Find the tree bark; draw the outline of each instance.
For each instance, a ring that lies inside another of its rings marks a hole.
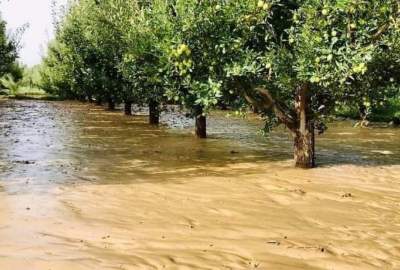
[[[315,167],[315,140],[314,123],[313,118],[310,112],[310,98],[308,85],[302,85],[297,89],[296,98],[296,110],[298,122],[298,127],[295,133],[294,140],[294,154],[295,166],[301,168],[311,168]]]
[[[159,109],[159,104],[157,101],[151,100],[149,103],[149,124],[156,125],[160,124],[159,123],[160,112]]]
[[[198,138],[207,138],[207,129],[206,118],[203,114],[203,108],[201,107],[199,107],[195,109],[195,133]]]
[[[315,168],[315,134],[314,129],[311,122],[309,122],[306,132],[299,132],[295,135],[294,142],[294,154],[295,166],[299,168]]]
[[[128,116],[132,115],[132,102],[130,101],[125,101],[124,106],[124,111],[125,115],[130,115]]]

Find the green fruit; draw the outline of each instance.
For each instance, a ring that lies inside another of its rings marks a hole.
[[[367,67],[365,63],[362,63],[354,67],[353,68],[353,72],[356,73],[360,73],[364,74],[367,70]]]
[[[317,76],[313,76],[315,77],[311,77],[310,81],[313,83],[319,83],[321,79]]]
[[[182,48],[179,48],[176,52],[176,56],[179,57],[181,54],[182,56],[183,51]]]
[[[297,13],[295,13],[293,17],[293,21],[296,22],[300,21],[299,20],[299,17]]]
[[[329,13],[328,9],[323,9],[322,11],[322,15],[327,16]]]

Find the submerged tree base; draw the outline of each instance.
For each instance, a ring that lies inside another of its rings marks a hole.
[[[132,114],[132,102],[127,102],[129,101],[125,102],[124,107],[124,111],[125,115],[131,116]]]
[[[115,110],[116,106],[114,101],[113,100],[109,100],[108,103],[108,110]]]
[[[160,114],[159,103],[153,100],[149,102],[149,124],[154,125],[158,125],[160,121]]]
[[[196,137],[201,138],[207,138],[207,124],[206,117],[203,112],[203,108],[199,106],[197,106],[194,108],[195,120],[195,133]]]
[[[305,134],[300,134],[300,133],[295,137],[294,142],[294,154],[295,166],[299,168],[303,168],[307,169],[316,167],[315,158],[315,145],[314,132],[308,132]]]
[[[200,115],[196,117],[195,122],[195,133],[198,138],[207,138],[207,124],[206,117],[202,115]]]

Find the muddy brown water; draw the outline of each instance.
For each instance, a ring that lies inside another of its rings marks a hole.
[[[260,120],[251,116],[245,119],[226,117],[226,112],[214,112],[209,119],[209,140],[198,140],[191,135],[193,123],[177,112],[163,113],[161,127],[148,126],[145,115],[128,117],[119,112],[108,112],[97,106],[71,102],[56,102],[0,100],[0,269],[91,269],[378,269],[400,269],[400,128],[353,128],[351,122],[332,122],[327,133],[317,138],[318,169],[305,171],[292,168],[292,143],[288,134],[280,128],[266,138],[259,133],[262,124]]]

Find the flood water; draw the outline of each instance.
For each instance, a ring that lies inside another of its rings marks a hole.
[[[318,169],[306,171],[292,168],[292,141],[285,129],[278,129],[265,138],[259,133],[263,123],[253,115],[244,119],[226,116],[226,112],[215,112],[208,119],[209,139],[197,140],[192,134],[192,122],[177,112],[163,113],[161,127],[148,126],[145,115],[126,117],[120,112],[109,112],[93,105],[69,102],[19,101],[0,100],[0,269],[54,269],[377,269],[396,269],[400,264],[400,128],[353,128],[351,121],[330,123],[327,133],[317,138]]]
[[[285,162],[292,158],[292,142],[290,136],[283,130],[276,131],[266,138],[260,132],[263,123],[254,118],[246,119],[225,117],[227,113],[219,112],[209,119],[209,140],[198,140],[192,136],[192,121],[177,113],[164,114],[162,119],[164,124],[161,128],[149,126],[146,122],[146,116],[127,117],[118,112],[108,112],[99,107],[83,105],[79,103],[16,101],[5,101],[0,104],[0,166],[2,180],[8,182],[29,178],[34,185],[75,182],[79,180],[102,184],[107,183],[123,183],[139,181],[166,180],[170,177],[187,177],[193,174],[213,174],[209,167],[221,167],[237,162],[255,162],[282,161],[282,166],[291,166]],[[326,135],[317,138],[317,146],[318,162],[320,166],[343,164],[371,165],[384,164],[400,164],[400,130],[387,128],[379,129],[354,129],[351,122],[332,123]]]

